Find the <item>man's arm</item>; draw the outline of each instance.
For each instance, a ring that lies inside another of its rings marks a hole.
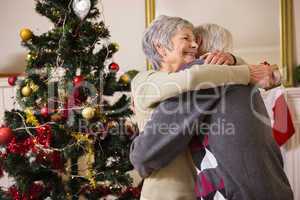
[[[186,149],[193,135],[199,134],[199,125],[205,118],[205,111],[211,111],[220,98],[220,95],[216,95],[215,90],[211,89],[204,90],[185,93],[177,97],[166,100],[157,107],[151,117],[150,121],[148,121],[142,133],[135,138],[131,146],[130,161],[142,177],[145,177],[149,175],[154,171],[164,167]],[[173,113],[169,114],[171,110]]]
[[[216,50],[218,51],[210,52],[209,52],[200,56],[200,59],[204,60],[204,64],[209,64],[226,65],[245,65],[246,63],[242,58],[235,56],[232,53],[220,51]]]

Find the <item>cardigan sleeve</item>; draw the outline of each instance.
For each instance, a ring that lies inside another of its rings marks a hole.
[[[247,64],[244,59],[243,59],[240,57],[235,57],[236,59],[236,65],[246,65]]]
[[[171,97],[176,96],[185,92],[190,91],[202,89],[214,88],[226,84],[237,84],[248,85],[250,80],[250,74],[248,65],[233,66],[207,65],[193,65],[192,67],[178,72],[171,73],[159,71],[148,71],[140,73],[133,79],[132,84],[132,96],[134,100],[135,104],[138,108],[143,110],[151,107],[155,107],[158,103]]]

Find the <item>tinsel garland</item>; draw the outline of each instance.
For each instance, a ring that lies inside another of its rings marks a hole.
[[[39,122],[35,116],[33,112],[32,108],[28,108],[24,111],[26,114],[26,123],[31,124],[35,126],[39,126]]]
[[[93,140],[88,136],[90,135],[78,132],[74,132],[72,135],[75,139],[78,145],[85,143],[86,143],[85,148],[85,150],[87,154],[87,167],[88,165],[87,171],[88,169],[86,178],[89,182],[92,188],[95,189],[96,187],[95,173],[93,169],[94,153],[94,147]]]

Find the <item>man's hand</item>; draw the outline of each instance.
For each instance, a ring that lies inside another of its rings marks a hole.
[[[226,65],[234,65],[235,63],[235,59],[233,55],[227,52],[217,51],[213,51],[215,52],[210,52],[203,55],[199,58],[205,60],[204,64],[209,64]]]
[[[261,64],[259,65],[251,65],[249,66],[250,74],[250,83],[253,84],[257,85],[257,86],[265,89],[269,89],[273,87],[275,84],[276,80],[274,80],[274,76],[273,74],[274,70],[278,69],[277,65]]]

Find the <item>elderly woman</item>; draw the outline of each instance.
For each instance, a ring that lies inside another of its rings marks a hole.
[[[144,38],[144,51],[150,61],[157,70],[139,73],[132,83],[132,93],[135,104],[136,114],[140,130],[146,132],[137,137],[132,144],[131,161],[142,177],[146,177],[143,186],[141,199],[161,199],[165,200],[188,199],[197,199],[193,189],[195,181],[195,170],[188,147],[192,134],[186,134],[194,122],[198,120],[202,123],[205,117],[204,112],[219,106],[220,98],[223,94],[215,95],[221,90],[202,90],[208,88],[215,87],[225,84],[238,84],[247,85],[251,83],[255,84],[259,82],[268,87],[272,70],[268,66],[260,65],[229,66],[205,65],[195,65],[190,68],[177,72],[182,66],[195,60],[197,45],[192,31],[193,27],[191,23],[180,18],[162,16],[153,22],[146,32]],[[281,181],[286,182],[286,178],[282,172],[282,168],[277,157],[278,149],[271,145],[276,153],[267,156],[266,163],[275,165],[279,172],[274,175],[275,182]],[[258,122],[247,111],[243,113],[245,109],[240,113],[234,112],[229,120],[233,119],[244,125],[249,122]],[[226,96],[237,98],[234,94],[241,92],[243,97],[248,97],[251,93],[251,88],[244,86],[240,90],[232,89],[226,92]],[[213,137],[214,147],[226,160],[230,154],[225,156],[221,152],[226,150],[226,141],[230,145],[235,144],[227,139],[218,146],[218,140]],[[235,155],[234,159],[227,161],[222,160],[221,165],[226,162],[226,166],[233,166],[237,160],[243,160],[242,155]],[[236,199],[242,199],[238,189],[235,184],[229,189],[237,189],[227,193]],[[229,153],[241,151],[242,144],[236,144],[230,148]],[[254,131],[262,134],[260,144],[266,142],[262,139],[265,130],[263,126]],[[182,93],[180,103],[173,99],[167,99]],[[217,120],[219,113],[212,113],[211,120]],[[231,178],[225,180],[225,184],[233,182],[235,177],[227,176]],[[235,108],[247,107],[245,101]],[[199,97],[199,94],[204,94],[203,98],[197,98],[192,100],[188,97]],[[236,136],[242,137],[240,125]],[[154,112],[154,106],[165,99]],[[199,92],[183,93],[190,90],[199,90]],[[167,120],[167,124],[160,124],[162,120]],[[246,135],[253,134],[249,129]],[[226,174],[228,169],[221,168]],[[183,108],[183,112],[179,112],[178,108]],[[261,169],[258,164],[255,169]],[[226,101],[229,105],[234,103]],[[238,191],[237,195],[231,193]],[[246,116],[241,118],[241,114]],[[176,126],[167,126],[172,124]],[[149,121],[150,115],[152,120]]]

